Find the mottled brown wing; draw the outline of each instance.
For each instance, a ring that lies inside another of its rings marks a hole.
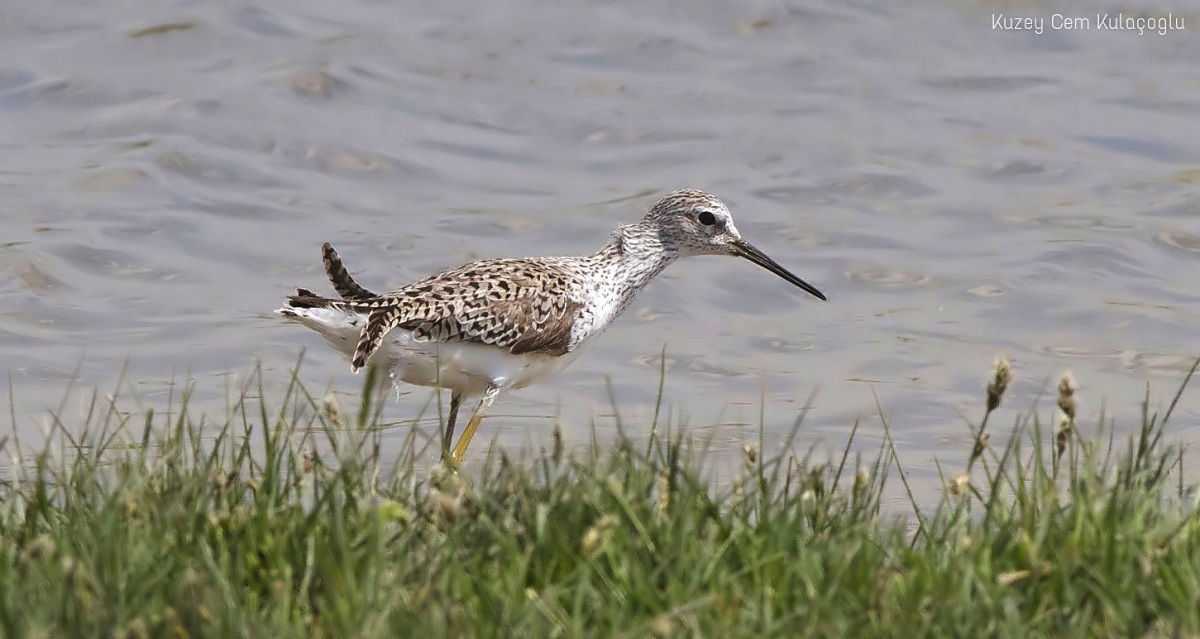
[[[494,260],[475,263],[423,280],[382,296],[347,302],[370,315],[351,363],[356,370],[380,347],[387,332],[397,327],[411,330],[415,340],[442,342],[462,341],[493,345],[517,354],[537,352],[558,356],[567,352],[576,311],[581,305],[572,294],[572,274],[556,265],[532,260]]]

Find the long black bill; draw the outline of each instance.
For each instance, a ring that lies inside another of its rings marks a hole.
[[[736,255],[741,256],[775,274],[794,285],[823,301],[827,299],[820,291],[792,273],[745,240],[738,240],[733,244]]]

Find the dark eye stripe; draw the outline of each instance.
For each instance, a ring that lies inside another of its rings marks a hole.
[[[706,226],[712,226],[716,221],[714,214],[708,211],[703,211],[698,215],[697,220],[702,224]]]

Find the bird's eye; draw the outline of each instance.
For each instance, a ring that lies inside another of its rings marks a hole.
[[[703,211],[697,216],[697,220],[703,225],[708,226],[712,226],[716,221],[716,217],[712,212],[708,211]]]

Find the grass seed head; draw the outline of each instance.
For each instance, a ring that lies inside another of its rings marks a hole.
[[[670,637],[675,635],[676,628],[669,613],[662,613],[657,616],[652,623],[652,631],[655,637]]]
[[[35,538],[26,545],[21,554],[21,562],[26,563],[33,561],[37,561],[43,558],[54,554],[56,547],[55,541],[50,535],[43,533]]]
[[[744,462],[744,468],[746,473],[751,473],[757,468],[758,452],[752,445],[745,445],[743,450],[744,454],[743,460]]]
[[[125,635],[126,639],[149,639],[150,635],[144,620],[140,618],[134,618],[126,627]]]
[[[560,463],[563,457],[564,451],[564,444],[562,431],[560,423],[556,422],[554,425],[553,434],[553,441],[552,458],[555,463]]]
[[[996,580],[998,585],[1002,587],[1008,586],[1025,579],[1031,575],[1030,570],[1021,570],[1007,571],[997,576]]]
[[[871,474],[865,469],[860,468],[855,475],[852,487],[852,496],[855,501],[861,500],[866,495],[867,491],[871,486]]]
[[[1074,421],[1064,412],[1060,417],[1060,426],[1056,435],[1056,452],[1060,458],[1063,454],[1070,437],[1074,430]]]
[[[327,393],[322,400],[322,409],[325,415],[332,424],[337,425],[341,425],[341,413],[340,408],[335,396],[331,393]]]
[[[1009,359],[1002,357],[998,357],[995,361],[993,378],[987,387],[987,399],[986,410],[990,413],[998,408],[1012,378],[1011,365]]]
[[[611,515],[605,515],[586,531],[581,541],[581,550],[583,555],[590,555],[599,549],[608,538],[612,530],[616,528],[619,522],[615,516]]]
[[[986,449],[990,439],[989,434],[983,434],[976,438],[972,451],[970,459],[972,462],[978,459]]]
[[[1058,386],[1057,404],[1065,417],[1065,421],[1074,423],[1076,416],[1076,402],[1074,396],[1077,385],[1073,377],[1069,371],[1063,374]]]
[[[665,475],[660,475],[656,481],[658,498],[656,509],[656,514],[661,521],[666,521],[671,499],[669,478]]]
[[[947,488],[948,492],[953,495],[965,495],[969,491],[970,483],[970,477],[964,473],[955,477],[948,483]]]

